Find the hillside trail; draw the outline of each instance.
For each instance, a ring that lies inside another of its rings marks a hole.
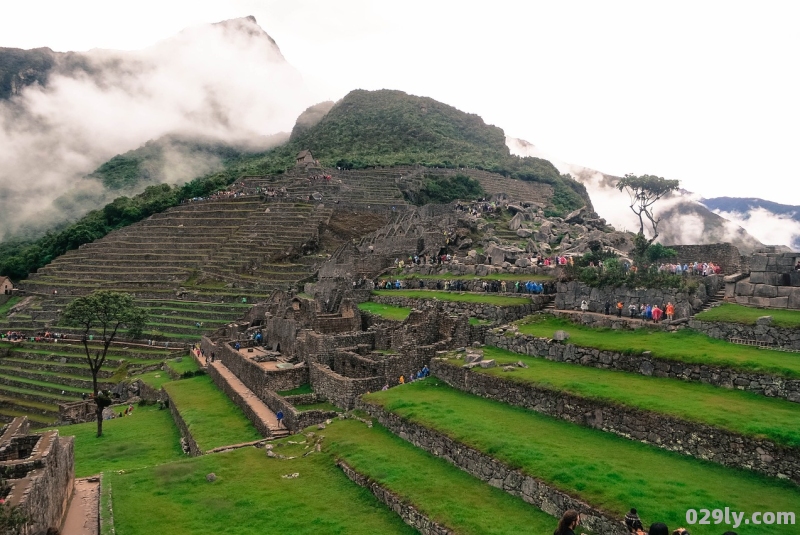
[[[93,476],[75,480],[74,492],[61,531],[61,535],[99,535],[99,510],[100,482],[99,477]]]

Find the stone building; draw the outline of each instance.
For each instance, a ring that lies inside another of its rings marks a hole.
[[[0,277],[0,295],[10,295],[14,287],[10,279],[6,277]]]
[[[314,158],[312,154],[309,150],[303,150],[298,153],[296,157],[296,165],[299,167],[303,167],[318,166],[318,162]]]
[[[29,421],[24,417],[15,419],[3,427],[0,436],[0,474],[5,481],[6,488],[0,492],[7,492],[5,499],[7,505],[20,507],[27,520],[21,532],[25,535],[45,535],[49,529],[59,529],[65,516],[74,485],[74,437],[61,437],[57,430],[38,433],[29,433]]]
[[[750,259],[750,277],[736,282],[734,292],[734,299],[739,304],[773,308],[800,309],[800,272],[794,268],[800,260],[800,252],[788,253],[754,253]]]

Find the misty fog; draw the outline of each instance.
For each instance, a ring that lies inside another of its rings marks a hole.
[[[73,220],[90,208],[128,191],[104,192],[97,182],[81,178],[115,155],[139,147],[147,141],[170,133],[216,139],[256,149],[266,149],[270,134],[290,131],[298,114],[318,99],[283,57],[275,43],[252,19],[238,19],[220,24],[193,27],[146,49],[135,51],[92,50],[81,54],[89,68],[66,74],[52,73],[46,87],[30,86],[8,101],[0,101],[0,238],[25,224],[41,221],[56,198],[72,191],[68,207],[57,216]],[[180,183],[215,169],[220,164],[212,159],[187,159],[181,150],[167,150],[159,168],[150,173],[169,183]]]

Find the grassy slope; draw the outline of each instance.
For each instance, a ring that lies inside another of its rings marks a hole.
[[[476,303],[488,304],[498,306],[511,306],[527,304],[531,303],[530,299],[519,297],[509,297],[490,294],[464,293],[423,290],[374,290],[372,293],[376,295],[391,296],[424,299],[438,299],[444,301]]]
[[[133,415],[103,422],[103,437],[96,438],[96,422],[58,427],[61,436],[75,436],[75,477],[83,477],[104,471],[137,469],[185,458],[180,445],[180,435],[168,410],[159,410],[154,407],[134,407]]]
[[[245,448],[225,453],[209,455],[124,474],[111,474],[109,479],[113,489],[114,517],[117,532],[129,535],[148,535],[156,533],[203,535],[233,534],[238,535],[261,535],[266,533],[307,534],[410,534],[415,532],[389,510],[381,506],[369,492],[352,484],[326,455],[317,455],[286,461],[266,458],[263,449]],[[215,473],[218,479],[212,483],[205,481],[208,473]],[[282,479],[283,474],[300,473],[297,479]]]
[[[222,446],[253,441],[262,438],[240,409],[216,387],[209,376],[202,376],[166,383],[164,387],[186,423],[192,436],[203,451]]]
[[[358,305],[359,309],[385,318],[390,320],[401,321],[405,320],[410,313],[411,309],[408,307],[400,307],[370,302],[365,302]]]
[[[10,298],[4,304],[0,305],[0,318],[5,318],[11,308],[19,302],[23,298],[16,296]]]
[[[300,386],[290,390],[276,392],[282,396],[288,396],[308,394],[314,393],[312,387],[309,382],[304,384]]]
[[[437,275],[405,274],[391,276],[392,279],[409,280],[417,279],[432,280],[478,280],[535,281],[545,282],[555,280],[552,276],[540,274],[526,274],[496,273],[483,276],[469,275],[455,275],[448,273]]]
[[[570,334],[569,343],[584,347],[589,347],[632,354],[639,354],[644,351],[651,351],[654,357],[681,361],[689,363],[734,367],[752,372],[764,372],[792,378],[800,378],[800,360],[796,355],[775,351],[763,350],[752,347],[733,344],[722,340],[713,339],[703,334],[686,329],[674,332],[669,332],[645,328],[632,331],[613,330],[605,328],[599,329],[578,325],[565,320],[540,316],[534,318],[533,322],[520,325],[520,332],[533,336],[550,338],[556,330],[565,330]]]
[[[772,316],[772,325],[779,327],[796,328],[800,327],[800,311],[772,309],[761,309],[749,307],[731,303],[724,303],[718,306],[697,314],[695,318],[699,320],[713,322],[723,322],[736,323],[750,325],[755,325],[757,319],[763,316]]]
[[[341,458],[361,473],[367,475],[414,504],[431,518],[451,528],[456,534],[496,534],[551,533],[557,523],[556,519],[516,498],[486,484],[449,464],[405,442],[378,425],[369,428],[357,421],[349,420],[329,426],[325,433],[326,450],[336,457]]]
[[[557,420],[529,411],[462,393],[430,379],[365,396],[367,400],[382,404],[389,410],[420,424],[434,428],[460,442],[484,452],[513,467],[518,468],[622,518],[630,507],[635,506],[646,522],[663,521],[669,526],[685,525],[685,511],[690,508],[729,508],[740,511],[800,511],[800,489],[793,484],[703,462],[602,432]],[[747,534],[795,534],[797,527],[749,526]],[[691,529],[693,535],[719,535],[719,526],[696,526]]]
[[[768,438],[776,442],[800,448],[800,409],[797,404],[779,399],[774,399],[743,391],[722,389],[713,386],[670,379],[636,375],[623,372],[586,367],[527,356],[495,348],[484,348],[485,358],[495,359],[499,365],[522,361],[530,368],[519,368],[509,374],[499,367],[487,369],[475,368],[473,372],[497,376],[504,379],[571,393],[583,397],[614,403],[715,426],[741,434]],[[453,360],[453,364],[463,364],[462,360]]]

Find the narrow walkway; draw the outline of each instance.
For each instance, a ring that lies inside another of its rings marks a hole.
[[[651,320],[642,319],[641,317],[636,317],[632,318],[628,315],[617,316],[615,309],[612,314],[606,315],[600,312],[585,312],[578,310],[556,309],[550,309],[552,312],[557,313],[567,314],[575,316],[588,316],[608,319],[613,321],[622,322],[639,325],[645,324],[653,326],[659,326],[665,328],[667,328],[682,321],[679,318],[671,322],[664,317],[661,321],[655,323]]]
[[[97,476],[86,478],[76,479],[74,491],[60,535],[97,535],[99,531],[99,512],[100,482]]]
[[[270,408],[253,393],[241,380],[219,361],[215,361],[207,365],[213,367],[220,375],[232,388],[236,392],[243,398],[249,407],[256,416],[271,432],[274,437],[283,436],[288,434],[285,428],[279,427],[277,418]]]

